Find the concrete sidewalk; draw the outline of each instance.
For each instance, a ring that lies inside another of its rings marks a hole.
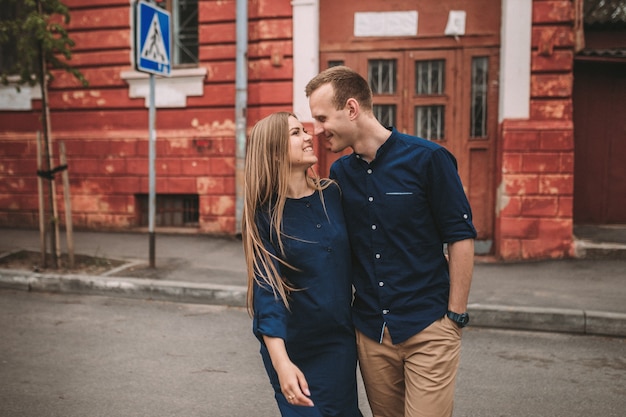
[[[0,269],[0,287],[31,291],[68,292],[238,306],[245,306],[246,288],[246,276],[242,245],[240,239],[192,234],[164,234],[156,232],[156,268],[148,268],[149,239],[146,233],[124,233],[78,232],[74,236],[76,253],[124,261],[124,265],[98,276],[55,273],[35,273],[31,271]],[[519,263],[495,263],[479,258],[476,263],[470,298],[471,326],[577,333],[626,337],[626,259],[580,259]],[[37,230],[0,229],[0,256],[19,250],[39,251],[39,234]]]

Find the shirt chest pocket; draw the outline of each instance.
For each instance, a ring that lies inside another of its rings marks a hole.
[[[406,225],[415,222],[427,215],[429,210],[425,199],[419,191],[405,190],[407,191],[387,191],[381,196],[382,198],[378,205],[379,212],[384,214],[385,221],[401,225]]]
[[[379,203],[385,207],[385,208],[393,210],[398,210],[403,208],[410,209],[414,209],[415,205],[417,201],[417,193],[410,191],[388,191],[383,194],[383,201]]]

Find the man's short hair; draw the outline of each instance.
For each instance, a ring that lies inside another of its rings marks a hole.
[[[367,110],[372,110],[372,92],[368,83],[359,73],[346,66],[333,66],[321,72],[316,76],[306,85],[305,90],[306,96],[309,97],[316,90],[323,85],[330,83],[334,92],[333,103],[336,109],[340,110],[344,108],[348,99],[353,98],[358,101],[362,109]]]

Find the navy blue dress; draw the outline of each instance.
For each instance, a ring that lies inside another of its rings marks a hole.
[[[255,285],[253,306],[254,310],[253,332],[261,342],[260,352],[282,416],[349,417],[361,417],[357,397],[356,368],[357,359],[355,338],[350,309],[352,294],[350,275],[350,250],[338,187],[333,184],[323,191],[326,213],[318,192],[302,199],[287,199],[283,217],[283,240],[286,261],[299,270],[293,270],[277,264],[281,273],[292,285],[302,290],[292,292],[290,296],[290,311],[286,309],[282,301],[276,298],[270,289]],[[288,403],[281,391],[278,376],[272,365],[268,351],[263,342],[263,335],[284,339],[289,357],[304,374],[309,386],[314,407],[295,406]],[[257,216],[257,223],[266,248],[281,258],[275,234],[271,239],[267,214]]]

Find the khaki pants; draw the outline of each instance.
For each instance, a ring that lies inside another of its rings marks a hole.
[[[360,366],[369,403],[374,417],[452,417],[455,382],[459,362],[461,342],[461,329],[447,317],[443,317],[403,343],[393,345],[387,329],[385,329],[382,343],[368,338],[357,330],[357,340]]]

